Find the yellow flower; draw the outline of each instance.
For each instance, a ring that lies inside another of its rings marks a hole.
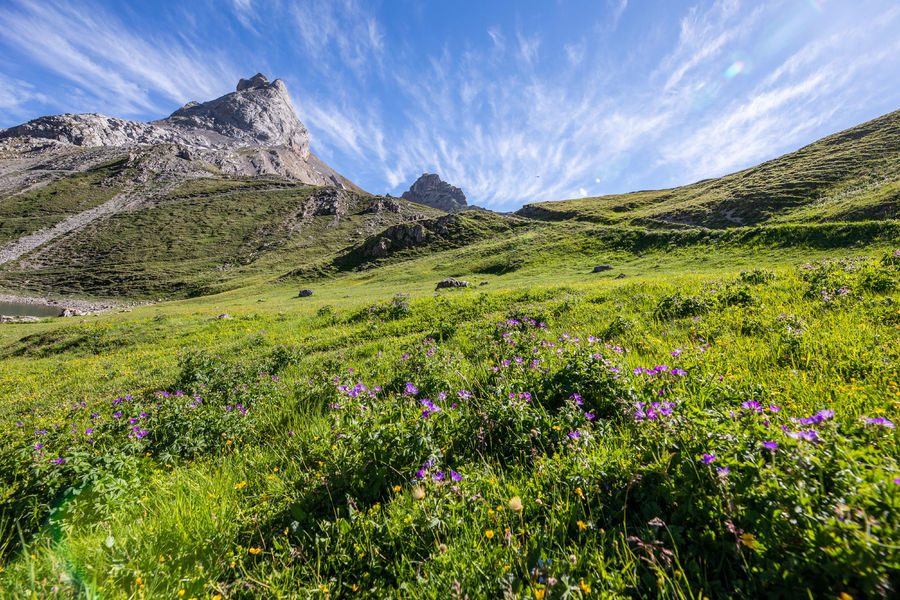
[[[247,480],[243,480],[234,485],[234,489],[236,490],[240,490],[246,487],[247,485]]]
[[[400,492],[402,488],[401,487],[400,485],[397,485],[393,486],[393,491],[396,492]]]
[[[588,527],[586,523],[582,520],[578,520],[577,523],[579,530],[583,531],[587,529]]]
[[[140,586],[141,584],[142,586],[142,579],[139,575],[135,580],[135,584]]]
[[[582,498],[584,498],[584,494],[582,488],[578,487],[576,487],[575,492],[576,495]]]
[[[743,533],[740,537],[741,543],[748,547],[752,549],[756,543],[756,539],[753,534],[748,532],[749,533]]]
[[[487,537],[489,539],[493,539],[494,535],[494,531],[489,529],[485,531],[485,537]]]
[[[425,497],[425,490],[419,486],[415,486],[412,491],[412,498],[417,501],[422,501]]]
[[[252,555],[259,555],[262,551],[262,549],[258,547],[252,547],[248,549],[248,552]]]
[[[214,594],[216,595],[212,596],[211,600],[222,600],[222,595],[220,594]]]
[[[544,598],[546,591],[543,587],[539,589],[534,589],[534,593],[535,597],[537,600],[541,600]]]
[[[579,585],[580,588],[583,594],[588,595],[591,593],[591,588],[589,584],[585,583],[583,579],[581,579]]]
[[[842,592],[839,597],[839,600],[853,600],[853,597],[849,594],[845,592]]]
[[[177,594],[179,597],[183,597],[185,594],[186,593],[184,589],[179,589],[181,590],[178,590]]]

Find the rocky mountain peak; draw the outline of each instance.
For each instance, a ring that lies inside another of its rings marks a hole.
[[[341,187],[348,182],[310,152],[308,131],[297,116],[285,84],[279,79],[270,82],[264,74],[258,73],[248,79],[240,79],[234,92],[206,102],[190,101],[166,118],[150,122],[131,121],[98,114],[69,114],[43,117],[0,131],[0,140],[19,138],[31,141],[35,148],[47,143],[38,140],[51,140],[63,149],[68,146],[87,148],[105,148],[111,151],[143,152],[165,144],[174,156],[193,164],[192,171],[209,174],[206,165],[224,173],[239,175],[281,175],[317,185],[336,185]]]
[[[274,146],[286,146],[307,156],[309,150],[309,136],[307,130],[297,117],[286,87],[280,79],[270,83],[265,75],[258,73],[249,79],[240,79],[235,91],[205,103],[188,104],[176,111],[169,117],[157,123],[195,131],[210,131],[251,145]]]
[[[248,89],[264,87],[270,84],[267,77],[263,73],[258,73],[249,79],[240,79],[235,90],[239,92]]]
[[[448,212],[454,212],[468,208],[466,197],[462,190],[444,181],[437,174],[423,173],[412,185],[409,190],[401,194],[404,199],[422,204]]]

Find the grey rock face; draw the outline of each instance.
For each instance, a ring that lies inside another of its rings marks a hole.
[[[353,186],[310,152],[308,130],[297,117],[285,85],[281,80],[270,81],[261,73],[239,82],[236,91],[205,103],[189,102],[166,118],[148,123],[126,120],[94,113],[86,114],[69,114],[41,117],[24,124],[0,131],[0,140],[22,138],[37,147],[49,140],[64,145],[85,148],[114,148],[126,151],[133,156],[151,147],[167,145],[166,151],[173,159],[197,163],[197,168],[181,171],[195,171],[202,176],[203,165],[230,175],[278,175],[317,185],[335,185],[348,188]]]
[[[403,199],[423,204],[449,212],[455,212],[467,208],[467,203],[465,195],[462,190],[444,181],[436,174],[425,173],[414,182],[408,191],[402,194]]]

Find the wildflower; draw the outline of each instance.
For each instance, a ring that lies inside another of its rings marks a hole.
[[[708,465],[717,460],[717,456],[706,453],[705,452],[702,456],[701,461],[704,464]]]
[[[595,415],[594,414],[589,412],[585,412],[584,415],[587,420],[592,421],[595,417]]]
[[[582,531],[587,530],[588,526],[583,520],[578,520],[576,524],[581,532]]]
[[[435,482],[441,482],[443,481],[445,477],[443,472],[441,471],[435,471],[437,472],[433,473],[432,478]]]
[[[393,489],[394,492],[400,492],[402,488],[401,487],[400,485],[394,485],[392,489]]]
[[[419,393],[419,389],[411,382],[407,382],[405,388],[404,394],[414,396]]]
[[[877,425],[882,426],[888,428],[894,428],[893,422],[883,417],[877,417],[873,418],[864,419],[864,422],[869,425]]]
[[[730,469],[727,467],[721,467],[717,468],[717,473],[719,477],[726,478],[730,473]]]
[[[572,439],[575,440],[579,439],[582,435],[580,431],[576,430],[575,431],[571,431],[567,433],[567,436]]]
[[[494,531],[490,529],[489,529],[485,531],[484,534],[487,539],[493,539],[494,535]]]
[[[678,348],[670,352],[670,355],[673,357],[677,357],[681,355],[683,351],[682,349]]]
[[[33,445],[35,450],[40,450],[44,448],[44,444],[40,443],[37,443]]]
[[[893,479],[893,483],[899,485],[900,485],[900,477],[897,477]]]
[[[521,499],[519,496],[515,496],[510,499],[508,503],[509,509],[513,512],[520,513],[523,509],[523,504]]]
[[[412,489],[412,498],[417,501],[422,501],[425,497],[425,492],[423,488],[417,486]]]
[[[570,397],[575,403],[575,404],[579,406],[583,405],[583,399],[581,395],[577,393],[573,393]]]
[[[542,600],[545,596],[546,591],[545,588],[534,588],[534,593],[536,600]]]
[[[61,457],[60,458],[52,459],[50,461],[51,463],[60,465],[66,463],[66,459]]]
[[[581,591],[584,595],[588,595],[591,593],[591,589],[590,585],[586,583],[582,578],[579,583],[579,587]]]
[[[249,554],[254,555],[259,555],[262,551],[262,549],[258,547],[252,547],[248,549]]]
[[[778,442],[773,441],[769,440],[763,442],[762,445],[765,448],[772,451],[776,450],[779,446]]]
[[[247,481],[246,480],[242,480],[234,485],[234,489],[236,490],[240,490],[244,489],[247,485]]]
[[[741,407],[746,410],[751,410],[758,413],[763,411],[762,405],[758,401],[752,400],[742,402]]]
[[[464,477],[459,473],[453,470],[450,470],[449,472],[452,481],[461,481]]]
[[[755,536],[751,533],[747,532],[741,535],[740,538],[741,543],[751,549],[757,544]]]

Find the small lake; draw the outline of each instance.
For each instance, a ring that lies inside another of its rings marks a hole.
[[[62,308],[55,306],[37,304],[0,302],[0,315],[13,316],[55,317],[62,315]]]

